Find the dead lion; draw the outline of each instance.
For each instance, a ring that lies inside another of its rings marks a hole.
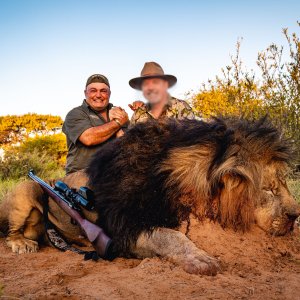
[[[188,120],[178,121],[172,120],[139,124],[133,128],[123,137],[108,144],[95,155],[86,172],[78,172],[63,179],[68,185],[76,188],[88,184],[94,190],[96,199],[96,209],[92,213],[84,211],[86,218],[102,227],[114,240],[116,249],[121,256],[149,257],[157,255],[167,258],[181,265],[188,272],[214,275],[218,271],[219,265],[217,260],[198,248],[183,234],[175,230],[192,214],[200,220],[208,218],[224,226],[243,231],[247,230],[255,223],[264,230],[273,235],[284,235],[293,230],[295,219],[300,215],[300,209],[288,190],[285,180],[285,174],[291,154],[290,145],[274,127],[265,119],[253,122],[237,119],[216,119],[208,123]],[[15,253],[34,252],[38,250],[38,241],[45,235],[42,214],[42,191],[35,182],[24,182],[17,187],[12,196],[2,203],[0,214],[0,225],[8,227],[7,243]],[[61,234],[70,241],[79,243],[83,241],[78,227],[71,224],[69,218],[50,200],[50,220]]]

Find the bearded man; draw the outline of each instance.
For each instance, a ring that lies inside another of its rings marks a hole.
[[[128,106],[135,111],[131,119],[131,124],[134,125],[139,122],[144,122],[150,119],[158,119],[166,117],[171,118],[182,119],[186,118],[191,120],[195,118],[194,114],[190,106],[185,101],[174,98],[168,93],[168,89],[176,84],[177,78],[172,75],[166,75],[160,65],[155,62],[146,62],[141,72],[141,76],[134,78],[129,81],[129,85],[133,88],[142,91],[144,96],[149,101],[145,104],[139,100]]]
[[[102,147],[106,143],[111,140],[124,134],[123,130],[129,121],[127,113],[122,108],[113,106],[109,101],[111,93],[109,81],[104,75],[98,74],[94,74],[87,79],[85,90],[84,89],[85,99],[81,106],[76,107],[67,114],[63,127],[63,131],[66,135],[67,139],[68,152],[67,156],[66,173],[69,174],[86,168],[92,155]]]

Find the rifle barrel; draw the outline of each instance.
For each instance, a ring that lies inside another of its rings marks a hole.
[[[48,194],[62,209],[72,218],[82,227],[83,224],[84,226],[85,221],[78,211],[74,210],[74,208],[66,201],[62,200],[63,196],[48,184],[42,180],[31,171],[27,174],[31,179],[35,181],[39,184],[46,194]]]
[[[71,218],[75,220],[81,228],[89,241],[92,243],[98,254],[102,257],[106,259],[112,259],[112,254],[110,249],[111,247],[112,241],[105,233],[102,228],[99,227],[95,224],[82,217],[81,215],[72,205],[66,198],[37,176],[36,176],[32,170],[27,174],[32,180],[38,183],[45,193],[53,199],[64,212],[68,214]]]

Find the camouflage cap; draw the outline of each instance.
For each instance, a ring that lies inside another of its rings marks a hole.
[[[109,88],[110,86],[109,82],[107,78],[107,77],[103,76],[105,75],[97,74],[93,74],[95,75],[91,75],[87,80],[86,84],[86,88],[89,84],[97,82],[106,84]]]

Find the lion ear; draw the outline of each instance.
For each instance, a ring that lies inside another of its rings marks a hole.
[[[222,186],[219,196],[219,200],[218,219],[220,223],[223,227],[230,227],[236,230],[240,230],[244,231],[250,228],[250,224],[254,222],[254,190],[253,183],[246,178],[240,175],[236,174],[226,174],[221,178]]]

